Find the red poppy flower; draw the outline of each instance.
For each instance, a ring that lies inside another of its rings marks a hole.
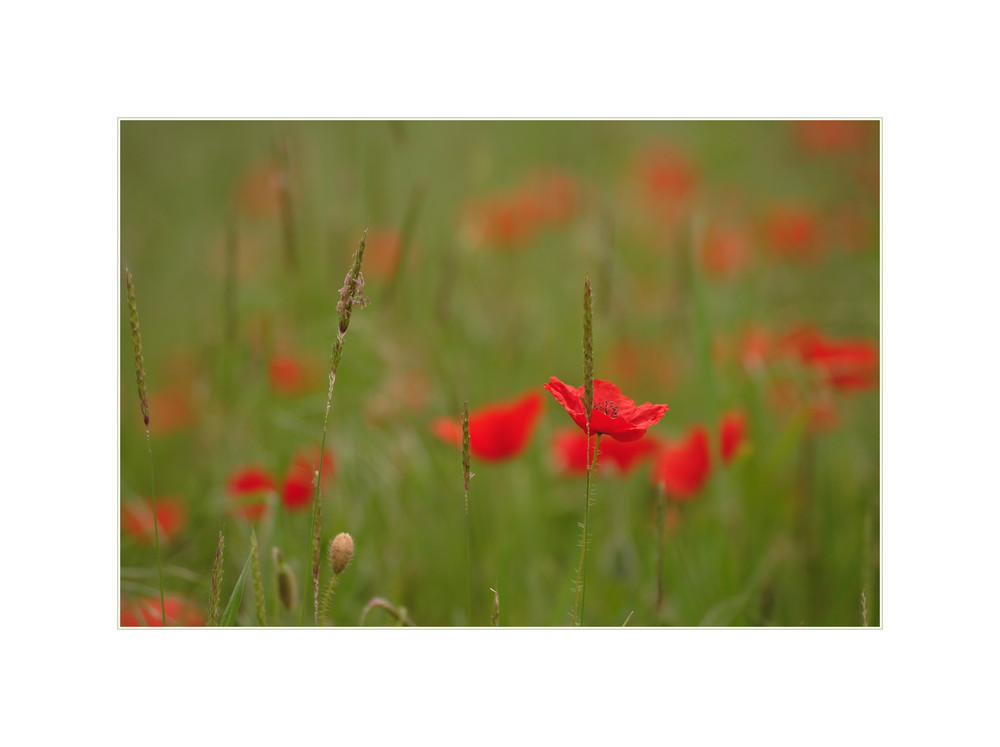
[[[709,275],[719,278],[731,278],[745,268],[750,259],[750,240],[746,233],[736,228],[717,226],[708,229],[699,248],[702,265]]]
[[[723,416],[720,426],[721,455],[724,462],[729,463],[736,454],[746,437],[746,417],[742,412],[732,411]]]
[[[710,470],[710,458],[708,432],[703,426],[697,426],[691,430],[686,438],[681,441],[665,446],[654,467],[653,478],[655,484],[662,485],[668,499],[681,500],[689,500],[699,492],[708,478]]]
[[[315,380],[303,358],[291,353],[277,353],[268,360],[268,377],[271,388],[275,393],[283,395],[296,395],[308,390]]]
[[[311,450],[300,451],[293,459],[286,476],[282,497],[282,501],[285,507],[290,510],[296,510],[310,507],[314,493],[314,476],[319,467],[319,447],[315,447]],[[322,479],[324,484],[335,475],[335,465],[332,454],[328,451],[324,451],[322,465]]]
[[[127,501],[122,508],[122,528],[125,533],[135,539],[141,544],[151,544],[154,540],[154,531],[152,501],[147,498],[137,501]],[[186,512],[183,504],[179,498],[160,496],[156,502],[156,515],[160,542],[173,540],[186,524]]]
[[[541,395],[536,392],[530,392],[518,398],[507,402],[489,405],[471,412],[469,416],[470,450],[473,455],[486,461],[499,461],[519,454],[527,445],[541,411],[542,403]],[[440,418],[431,425],[434,434],[447,443],[461,445],[462,439],[461,420]]]
[[[613,439],[603,439],[597,457],[597,469],[606,469],[613,463],[621,474],[627,474],[639,463],[657,451],[660,444],[651,436],[640,440],[628,442],[620,442]],[[586,472],[588,455],[587,438],[585,434],[575,430],[560,430],[552,440],[553,453],[560,470],[566,474],[582,474]],[[590,452],[592,453],[597,436],[591,436],[590,441]]]
[[[636,167],[638,178],[651,204],[674,203],[685,199],[693,192],[697,179],[695,169],[681,153],[668,147],[662,147],[650,151],[641,156]]]
[[[773,208],[765,217],[763,229],[764,237],[769,250],[775,255],[785,257],[807,259],[815,257],[819,251],[819,223],[814,213],[805,207],[793,205],[784,205]]]
[[[871,388],[877,386],[878,350],[874,344],[864,340],[837,340],[825,337],[813,327],[806,326],[795,329],[784,337],[782,345],[783,349],[798,356],[802,362],[816,370],[834,388],[844,390]]]
[[[657,423],[669,408],[665,405],[646,403],[637,407],[634,401],[624,396],[615,384],[594,378],[594,399],[590,423],[590,434],[606,434],[619,441],[632,441],[640,439],[649,427]],[[574,389],[554,377],[550,377],[550,382],[544,386],[563,406],[577,425],[586,433],[588,425],[583,401],[584,387]]]
[[[141,626],[154,627],[162,626],[160,598],[146,597],[128,602],[122,599],[120,614],[120,627],[137,627]],[[166,614],[167,626],[179,626],[198,627],[205,625],[205,619],[196,604],[190,600],[180,596],[168,594],[164,596],[162,612]]]
[[[166,435],[190,426],[195,422],[195,414],[189,385],[184,384],[171,387],[160,391],[150,392],[149,397],[150,423],[150,431],[152,435]]]
[[[877,122],[857,120],[803,120],[794,123],[796,136],[799,142],[805,149],[816,152],[842,152],[858,150],[864,146],[869,137],[877,131]]]
[[[232,475],[228,483],[228,492],[237,502],[234,507],[234,513],[250,520],[260,519],[266,511],[266,495],[275,489],[274,481],[266,471],[256,466],[250,466],[242,469]]]

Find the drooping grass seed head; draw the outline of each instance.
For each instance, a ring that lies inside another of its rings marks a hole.
[[[146,388],[141,335],[137,307],[133,277],[126,265],[125,271],[128,309],[135,364],[137,386],[141,409],[145,426],[148,428],[150,422],[148,400]]]
[[[354,542],[352,536],[347,533],[340,533],[331,541],[329,549],[329,556],[331,568],[335,574],[339,574],[345,570],[349,563],[353,555],[354,549]]]

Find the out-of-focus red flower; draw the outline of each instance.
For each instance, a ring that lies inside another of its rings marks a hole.
[[[160,598],[145,597],[129,601],[122,599],[120,613],[120,627],[162,627]],[[193,601],[177,595],[167,594],[164,598],[162,611],[166,616],[168,626],[176,626],[199,627],[205,625],[205,619],[197,605]]]
[[[233,510],[237,515],[250,520],[256,520],[262,517],[266,511],[267,506],[266,501],[267,495],[275,490],[275,483],[269,474],[261,468],[256,466],[247,466],[234,473],[229,479],[227,489],[229,494],[234,500]]]
[[[772,345],[770,335],[762,328],[753,324],[744,330],[739,344],[741,361],[747,369],[757,369],[764,365],[771,353]]]
[[[690,500],[700,491],[709,476],[710,468],[710,457],[708,431],[702,426],[695,426],[683,440],[666,444],[654,466],[653,475],[654,484],[662,485],[667,498],[675,500]]]
[[[722,459],[725,463],[730,462],[737,453],[745,439],[747,426],[745,413],[737,411],[731,411],[724,415],[720,424],[720,443]]]
[[[802,206],[790,205],[780,205],[771,209],[764,218],[763,235],[768,250],[775,256],[799,259],[812,259],[818,256],[820,249],[820,231],[819,222],[814,212]]]
[[[300,392],[306,387],[307,379],[303,365],[297,358],[287,355],[273,355],[268,362],[268,375],[271,386],[274,391],[283,394],[295,394]]]
[[[640,156],[635,165],[635,171],[646,200],[649,205],[659,210],[673,211],[675,207],[687,201],[692,195],[697,183],[697,174],[691,162],[673,147],[661,146],[648,151]]]
[[[594,400],[589,428],[591,434],[606,434],[619,441],[632,441],[640,439],[650,427],[658,422],[669,408],[664,404],[646,403],[637,407],[634,401],[624,396],[615,384],[594,378]],[[555,377],[550,377],[550,382],[544,386],[566,410],[576,424],[586,433],[588,427],[583,399],[584,393],[583,385],[575,390]]]
[[[815,152],[830,152],[835,153],[859,150],[877,130],[878,123],[871,121],[849,120],[802,120],[794,123],[794,129],[797,141],[806,149]]]
[[[723,226],[714,226],[707,230],[699,248],[699,253],[702,265],[709,275],[719,278],[730,278],[742,271],[748,264],[751,254],[751,244],[749,234],[738,228]]]
[[[141,544],[151,544],[154,540],[154,531],[152,501],[148,499],[126,501],[122,507],[122,530]],[[169,542],[176,537],[186,524],[187,514],[183,502],[177,497],[161,496],[156,499],[156,515],[160,542]]]
[[[195,422],[194,408],[189,384],[181,384],[154,392],[149,393],[150,431],[152,435],[167,435],[190,426]]]
[[[469,413],[470,450],[473,455],[485,461],[500,461],[520,454],[530,439],[542,408],[542,398],[538,392],[530,392],[513,400],[486,406]],[[461,420],[440,418],[431,423],[435,435],[447,443],[461,445],[462,439]]]
[[[564,224],[575,215],[578,199],[578,188],[576,182],[568,174],[554,173],[537,175],[529,185],[531,199],[538,217],[544,223]]]
[[[485,199],[474,201],[464,210],[463,231],[468,241],[474,245],[490,245],[500,248],[512,248],[521,246],[531,241],[539,230],[554,224],[563,224],[575,214],[577,199],[577,186],[569,175],[558,173],[548,173],[535,176],[512,189]]]
[[[293,459],[287,472],[282,495],[282,501],[285,507],[290,510],[297,510],[310,507],[314,493],[314,477],[320,463],[320,450],[318,446],[311,449],[300,451]],[[335,464],[332,454],[326,449],[323,454],[321,484],[324,484],[335,476]]]
[[[830,385],[839,390],[851,390],[877,387],[878,371],[878,348],[867,340],[837,340],[825,337],[813,327],[801,327],[786,336],[783,342],[785,349],[789,349],[799,356],[802,362],[816,370]]]
[[[615,465],[620,474],[628,474],[639,463],[649,457],[659,449],[659,443],[654,437],[650,436],[637,441],[621,442],[611,439],[603,439],[597,457],[597,469],[605,470],[611,465]],[[587,435],[577,430],[561,430],[553,437],[552,448],[556,463],[562,473],[569,475],[582,474],[586,473],[588,456]],[[591,436],[589,452],[593,454],[596,436]]]
[[[399,232],[392,228],[377,228],[369,231],[367,235],[364,262],[365,273],[375,277],[388,277],[395,273],[400,259],[402,246]]]

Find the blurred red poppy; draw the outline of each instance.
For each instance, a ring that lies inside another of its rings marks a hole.
[[[195,421],[195,416],[189,384],[182,384],[154,392],[149,393],[150,431],[152,435],[167,435],[171,433],[191,426]]]
[[[521,246],[532,240],[540,229],[552,224],[562,224],[569,220],[575,212],[577,200],[577,186],[571,176],[557,172],[537,174],[510,190],[471,203],[465,208],[462,223],[462,231],[468,241],[475,246],[490,245],[500,248],[509,248]]]
[[[250,520],[256,520],[262,517],[266,511],[267,506],[266,502],[267,494],[275,490],[275,483],[269,474],[261,468],[256,466],[248,466],[234,473],[229,479],[227,488],[229,494],[234,500],[233,511],[237,515]]]
[[[691,196],[697,183],[697,174],[692,164],[677,150],[669,146],[660,146],[643,153],[637,160],[635,168],[638,180],[648,205],[656,210],[669,216],[676,215],[677,208]]]
[[[649,457],[659,449],[659,443],[654,437],[650,436],[637,441],[621,442],[611,439],[604,439],[599,447],[597,468],[604,471],[611,465],[615,465],[621,474],[629,474],[637,464]],[[586,434],[576,430],[560,430],[553,438],[552,449],[557,465],[563,473],[569,475],[584,474],[587,469],[588,450]],[[596,436],[591,436],[590,441],[590,452],[593,452]]]
[[[506,402],[488,405],[469,413],[470,450],[473,455],[486,461],[497,461],[516,456],[524,449],[531,437],[542,407],[542,396],[536,392],[530,392],[520,397]],[[461,446],[462,438],[461,420],[440,418],[432,422],[432,430],[437,437],[448,443]]]
[[[276,392],[282,394],[296,394],[306,388],[307,379],[303,365],[297,358],[287,355],[281,355],[275,354],[268,362],[268,375],[271,388]]]
[[[844,152],[857,150],[864,146],[869,137],[877,132],[878,123],[873,121],[853,120],[802,120],[794,123],[794,129],[797,140],[805,149],[816,152]]]
[[[695,426],[682,441],[666,444],[655,464],[653,474],[654,484],[662,485],[667,499],[680,500],[690,500],[700,491],[709,476],[710,468],[710,460],[708,430],[701,426]]]
[[[161,605],[159,598],[145,597],[135,600],[121,600],[120,627],[162,627]],[[177,595],[167,594],[164,598],[162,611],[166,616],[168,626],[178,626],[199,627],[205,625],[205,619],[200,610],[193,601]]]
[[[319,467],[319,459],[320,451],[318,446],[308,450],[301,451],[293,458],[285,478],[282,496],[283,505],[290,510],[304,509],[310,506],[314,495],[314,476]],[[322,480],[323,484],[334,477],[336,473],[334,459],[328,449],[323,452],[322,471]]]
[[[750,239],[746,232],[738,228],[726,226],[716,226],[708,228],[699,248],[699,253],[702,266],[709,275],[718,278],[731,278],[744,269],[750,260],[751,252]]]
[[[122,507],[122,530],[141,544],[151,544],[154,540],[152,500],[144,499],[127,501]],[[160,542],[170,542],[186,526],[187,515],[183,502],[177,497],[161,496],[156,499],[156,514]]]
[[[783,341],[783,347],[797,355],[801,361],[815,370],[834,388],[844,391],[877,387],[878,383],[878,348],[867,340],[837,340],[825,337],[815,327],[800,327],[786,335]]]
[[[591,434],[606,434],[619,441],[632,441],[640,439],[649,427],[657,423],[669,408],[664,404],[646,403],[637,407],[634,401],[624,396],[615,384],[594,378],[594,399],[589,427]],[[583,400],[584,387],[574,389],[554,377],[550,377],[550,382],[544,386],[566,410],[576,424],[586,433],[588,426]]]
[[[766,246],[773,255],[787,258],[810,259],[817,257],[820,249],[819,237],[820,233],[818,220],[815,214],[808,208],[796,205],[780,205],[771,209],[764,218],[763,233]]]
[[[720,443],[722,459],[726,463],[730,462],[739,450],[745,439],[747,426],[745,413],[737,411],[731,411],[724,415],[720,424]]]
[[[538,175],[532,179],[528,187],[535,212],[540,220],[545,223],[564,224],[575,214],[578,198],[578,190],[576,182],[569,175],[555,172]]]

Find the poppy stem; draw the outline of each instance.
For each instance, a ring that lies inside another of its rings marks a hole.
[[[582,525],[581,552],[576,584],[574,604],[574,626],[583,626],[583,621],[585,598],[586,563],[588,541],[589,511],[591,500],[591,489],[592,475],[596,465],[601,434],[597,433],[593,453],[589,449],[589,437],[588,441],[588,463],[587,472],[584,520]]]
[[[464,401],[462,412],[462,441],[463,477],[465,504],[467,583],[467,620],[472,626],[472,589],[473,585],[472,550],[472,528],[469,498],[469,486],[471,474],[470,432],[469,423],[468,402]]]
[[[162,565],[160,546],[158,535],[158,522],[154,478],[153,462],[150,433],[147,425],[146,433],[147,441],[147,447],[150,470],[150,480],[151,496],[154,531],[154,540],[157,562],[161,608],[161,618],[163,627],[166,627],[164,588]]]
[[[664,554],[664,527],[665,519],[663,510],[666,498],[663,483],[659,484],[656,500],[657,542],[657,586],[656,609],[658,622],[662,614],[663,598],[663,590],[664,580],[663,576]]]

